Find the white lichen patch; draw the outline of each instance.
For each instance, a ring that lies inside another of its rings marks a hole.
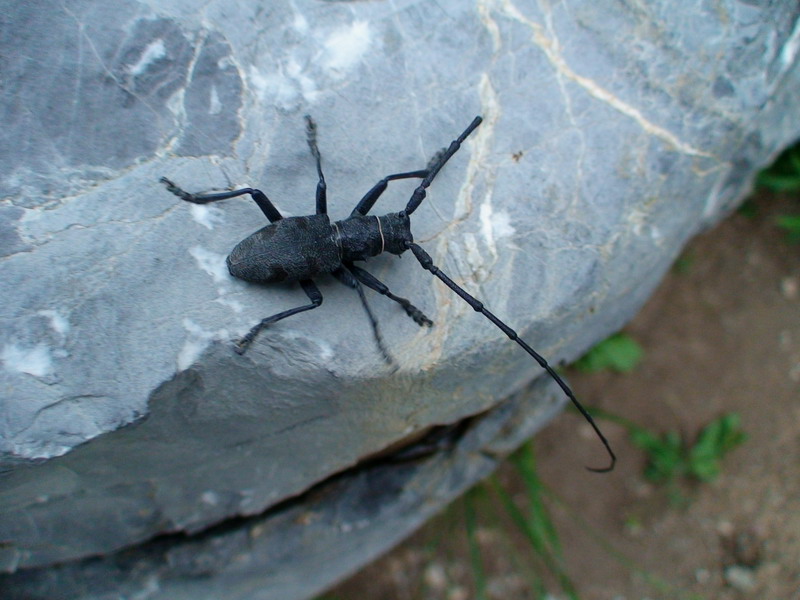
[[[211,506],[215,506],[219,504],[220,500],[219,495],[215,491],[211,490],[207,490],[200,495],[201,502],[207,505]]]
[[[795,22],[794,29],[786,42],[781,49],[780,54],[780,61],[784,71],[787,70],[795,64],[795,60],[797,55],[800,50],[800,19]]]
[[[146,72],[149,66],[153,63],[166,56],[166,49],[162,39],[156,39],[146,46],[136,64],[132,65],[129,69],[129,72],[134,78]]]
[[[322,64],[332,77],[339,79],[343,77],[357,65],[371,47],[373,35],[368,23],[364,21],[355,21],[348,26],[342,27],[336,30],[328,36],[323,45],[324,49]]]
[[[212,277],[215,283],[220,284],[229,281],[230,277],[226,263],[226,256],[222,254],[212,252],[199,246],[194,246],[188,251],[196,261],[199,267]]]
[[[274,62],[267,64],[249,65],[246,72],[248,84],[260,102],[286,110],[293,110],[302,105],[311,105],[317,100],[320,87],[312,76],[340,80],[344,78],[362,62],[374,45],[374,34],[367,21],[355,21],[350,24],[323,31],[313,30],[305,16],[296,13],[291,24],[294,35],[307,39],[303,43],[291,47]]]
[[[251,65],[248,71],[248,80],[250,85],[261,102],[270,102],[280,108],[287,110],[294,108],[302,98],[305,103],[313,103],[317,94],[317,85],[305,72],[300,63],[293,58],[289,58],[284,64],[279,65],[276,71],[267,75],[260,72],[255,66]]]
[[[263,100],[270,89],[270,83],[269,76],[266,76],[259,71],[254,65],[250,65],[247,74],[247,78],[250,86],[259,98],[259,99]]]
[[[494,211],[491,201],[486,201],[481,204],[479,211],[479,215],[481,226],[481,233],[486,243],[493,255],[497,255],[496,243],[505,238],[512,237],[515,233],[509,214],[505,211]]]
[[[24,373],[37,377],[44,377],[51,374],[53,369],[52,359],[49,348],[43,344],[39,344],[31,348],[26,348],[13,344],[6,344],[0,356],[6,369],[13,371]]]
[[[177,367],[179,371],[183,371],[190,367],[199,357],[209,344],[207,340],[190,339],[186,341],[183,347],[178,354],[177,361]]]
[[[184,100],[185,98],[185,88],[180,88],[167,99],[165,106],[178,120],[183,121],[186,119],[186,113]]]
[[[184,328],[188,334],[187,339],[183,346],[179,352],[176,360],[178,370],[182,371],[190,367],[200,356],[213,340],[228,340],[229,334],[227,330],[223,329],[215,331],[210,331],[203,328],[189,318],[184,318],[182,322]]]
[[[470,232],[463,235],[464,247],[464,256],[469,265],[474,277],[478,281],[485,281],[487,273],[484,259],[479,247],[476,236]]]
[[[650,229],[650,236],[652,240],[656,245],[660,245],[666,241],[665,237],[661,230],[658,226],[654,224]]]
[[[70,329],[70,324],[66,317],[54,310],[41,310],[36,313],[50,319],[50,325],[53,330],[64,338],[68,333]]]
[[[314,338],[310,338],[306,335],[300,334],[299,332],[287,328],[282,331],[282,336],[289,340],[302,340],[310,342],[316,345],[319,351],[320,358],[324,361],[328,361],[334,357],[334,352],[332,347],[325,341],[316,337]]]
[[[225,297],[221,297],[215,300],[217,302],[232,309],[237,314],[243,312],[243,305],[238,301],[234,299]]]
[[[212,85],[209,95],[209,114],[212,115],[220,114],[223,107],[217,90],[216,85]]]
[[[211,276],[216,285],[216,289],[218,296],[214,301],[230,308],[236,313],[243,313],[243,305],[238,301],[228,296],[231,289],[232,278],[229,273],[226,261],[226,256],[222,254],[212,252],[199,246],[193,246],[189,251],[201,269]]]
[[[508,213],[504,211],[494,212],[491,202],[487,200],[481,204],[479,209],[480,229],[480,238],[474,234],[468,233],[463,235],[464,250],[463,255],[469,265],[475,280],[479,282],[485,281],[488,277],[491,269],[491,265],[498,256],[497,244],[502,240],[513,236],[515,232]],[[493,260],[488,263],[482,249],[487,248]],[[479,243],[482,238],[483,244]]]
[[[216,207],[206,205],[190,204],[190,213],[194,221],[210,230],[213,230],[215,225],[224,223],[224,212],[220,209]]]
[[[294,16],[292,26],[295,31],[299,34],[303,35],[307,33],[309,29],[309,25],[307,19],[302,13],[298,12]]]
[[[665,241],[664,235],[652,219],[652,215],[647,211],[640,208],[636,208],[628,215],[628,221],[630,224],[630,229],[636,237],[649,237],[654,244],[659,245]]]

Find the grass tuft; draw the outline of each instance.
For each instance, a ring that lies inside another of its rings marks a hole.
[[[590,373],[608,370],[623,373],[631,372],[640,362],[645,354],[642,348],[632,337],[624,333],[617,333],[595,346],[572,365],[580,371]]]

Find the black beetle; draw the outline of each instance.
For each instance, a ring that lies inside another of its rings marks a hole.
[[[204,204],[249,194],[271,223],[250,235],[234,247],[226,261],[231,275],[247,281],[263,283],[298,281],[311,303],[264,318],[236,343],[235,350],[242,355],[264,327],[285,318],[321,306],[323,298],[312,278],[329,272],[341,282],[357,291],[367,312],[380,349],[387,361],[391,360],[385,348],[375,319],[370,310],[363,293],[362,284],[399,303],[410,317],[421,326],[432,326],[432,321],[406,299],[392,294],[386,285],[354,263],[387,252],[399,255],[410,249],[422,266],[468,303],[475,311],[480,312],[535,359],[557,383],[597,433],[611,458],[610,466],[590,471],[607,472],[614,468],[616,458],[606,438],[566,384],[547,362],[509,327],[436,267],[427,252],[414,242],[410,227],[410,216],[426,198],[426,190],[443,166],[458,150],[463,142],[483,122],[479,116],[445,149],[436,154],[425,169],[388,175],[375,184],[360,200],[348,218],[332,223],[327,214],[326,184],[322,171],[314,121],[306,115],[308,145],[315,160],[318,174],[315,215],[284,218],[262,191],[250,187],[226,192],[190,194],[163,176],[161,181],[169,191],[186,201],[197,204]],[[403,211],[382,216],[367,215],[390,181],[410,178],[422,179]]]

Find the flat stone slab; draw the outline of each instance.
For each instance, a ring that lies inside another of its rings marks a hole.
[[[563,407],[563,395],[552,381],[539,381],[534,387],[507,400],[488,413],[468,419],[438,438],[438,446],[413,445],[404,454],[375,459],[321,483],[299,497],[280,504],[261,515],[229,521],[194,536],[174,535],[162,536],[140,546],[101,558],[87,559],[49,568],[22,570],[13,575],[0,576],[0,588],[8,600],[28,600],[77,597],[96,598],[140,597],[168,600],[226,597],[232,600],[289,599],[310,597],[390,548],[480,479],[488,475],[508,453],[531,436]],[[531,410],[531,399],[536,398],[537,409]]]

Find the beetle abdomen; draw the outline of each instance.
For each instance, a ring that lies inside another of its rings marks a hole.
[[[330,222],[327,215],[312,215],[308,216],[285,218],[270,224],[247,237],[234,248],[227,259],[229,271],[234,277],[253,282],[269,282],[292,281],[312,278],[320,274],[332,272],[341,265],[338,248],[332,236]]]

